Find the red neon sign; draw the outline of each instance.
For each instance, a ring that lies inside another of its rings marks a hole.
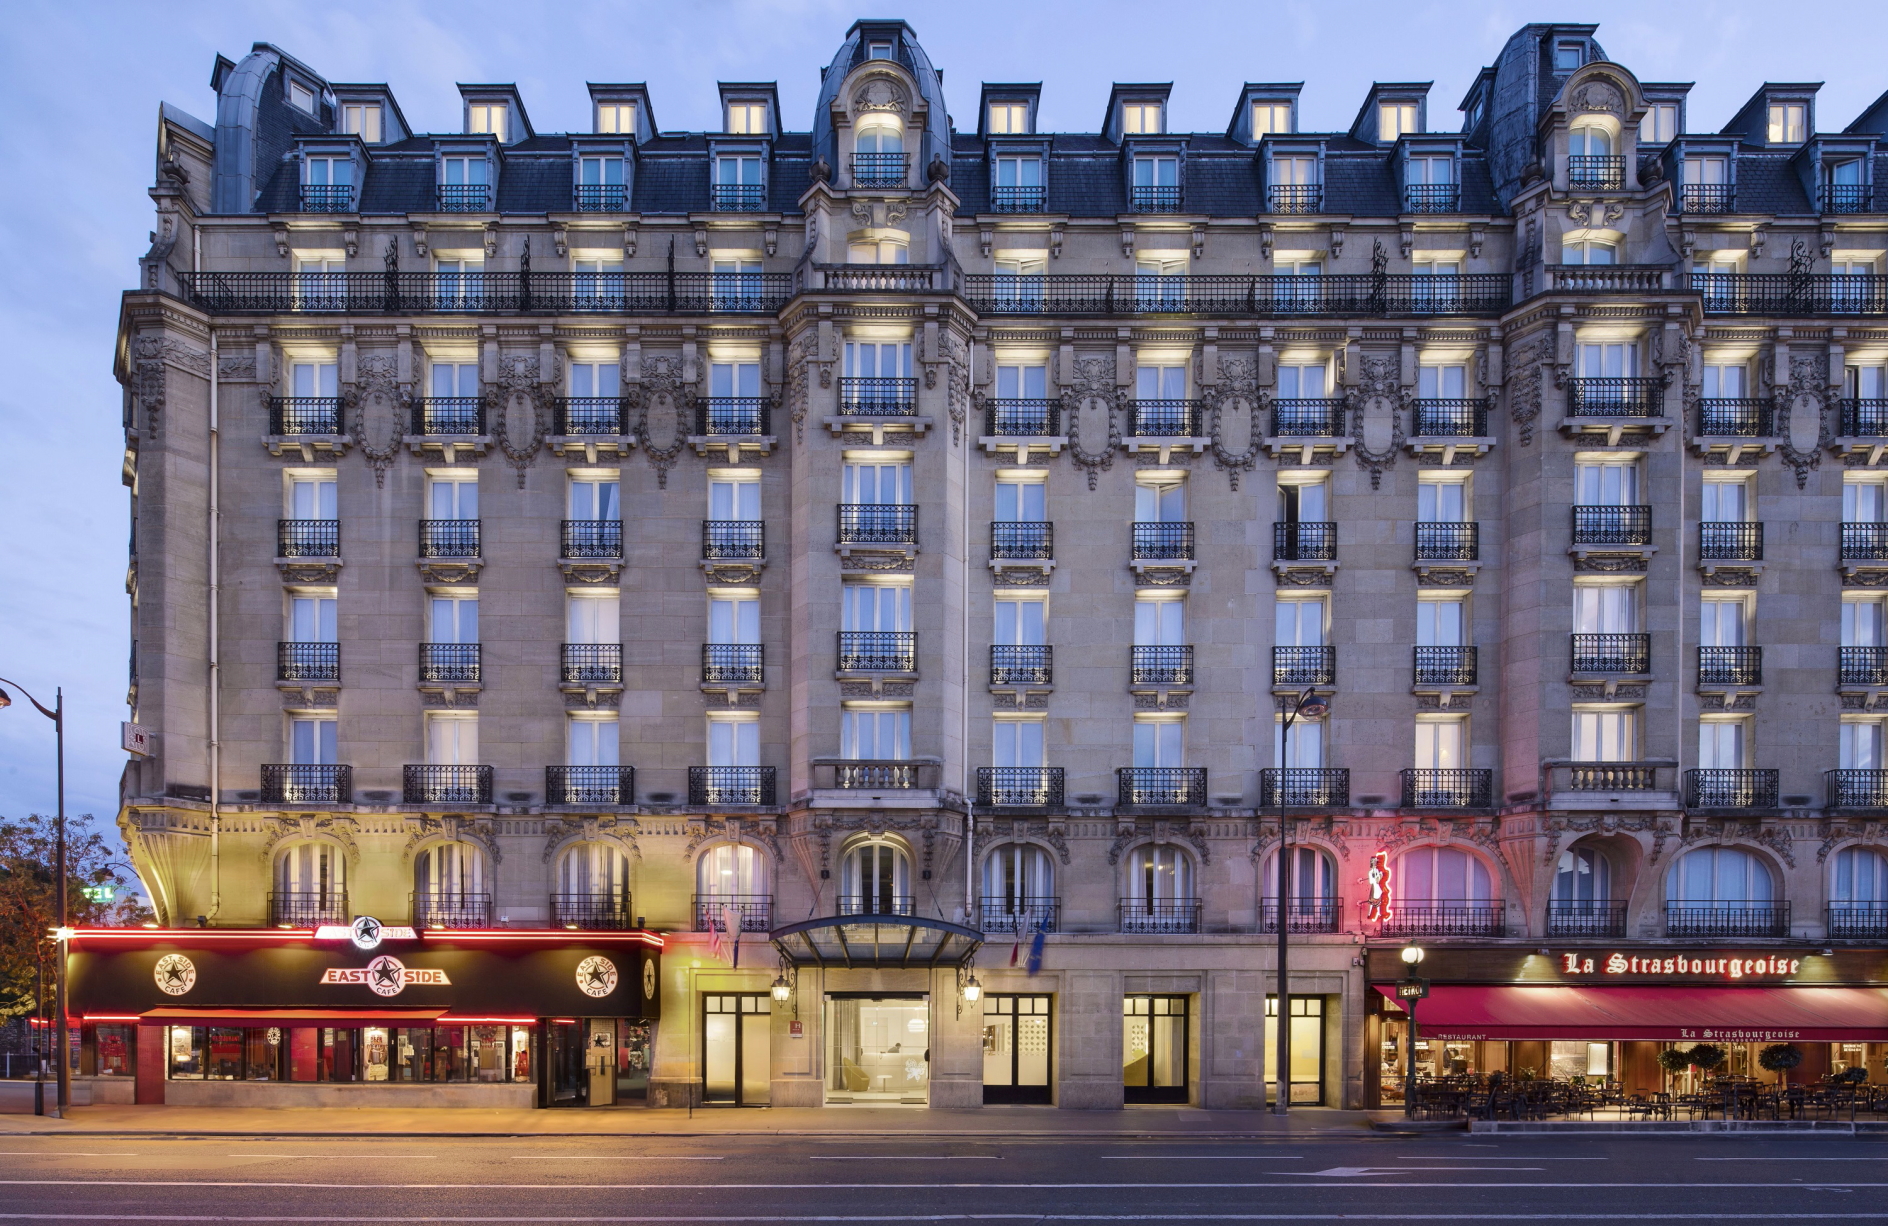
[[[1393,912],[1393,875],[1387,851],[1379,851],[1371,856],[1365,876],[1368,892],[1365,908],[1365,917],[1367,921],[1380,923],[1388,920]]]

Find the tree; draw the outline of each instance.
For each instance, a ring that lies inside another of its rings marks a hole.
[[[36,1011],[40,1004],[35,994],[36,975],[48,935],[56,923],[55,854],[55,818],[35,813],[19,820],[0,819],[0,1020]],[[121,854],[94,825],[90,815],[67,818],[68,920],[74,926],[132,926],[151,917],[135,894],[140,884],[116,862]],[[86,888],[110,887],[111,899],[87,897]]]
[[[1700,1043],[1691,1048],[1688,1054],[1689,1064],[1709,1072],[1722,1066],[1728,1058],[1728,1054],[1724,1048],[1716,1044]]]
[[[1768,1045],[1760,1051],[1758,1059],[1760,1066],[1769,1071],[1778,1073],[1783,1084],[1787,1086],[1787,1075],[1789,1070],[1801,1064],[1804,1057],[1802,1051],[1793,1044],[1785,1043]]]

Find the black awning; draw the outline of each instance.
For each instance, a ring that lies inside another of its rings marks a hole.
[[[895,915],[827,916],[774,929],[770,937],[783,958],[794,964],[843,968],[915,968],[964,965],[972,958],[984,941],[982,932],[940,920]]]

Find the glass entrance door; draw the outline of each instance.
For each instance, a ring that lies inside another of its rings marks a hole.
[[[544,1090],[548,1106],[584,1106],[588,1100],[588,1072],[586,1067],[587,1043],[586,1028],[582,1022],[552,1019],[546,1025],[547,1053]]]
[[[1184,1103],[1188,1101],[1189,997],[1181,996],[1129,995],[1124,997],[1123,1022],[1123,1068],[1124,1100],[1128,1103]]]
[[[1322,1105],[1324,1077],[1324,999],[1319,996],[1301,996],[1293,994],[1290,998],[1290,1103],[1294,1105]],[[1264,1073],[1268,1102],[1276,1102],[1277,1050],[1277,999],[1276,994],[1267,996],[1264,1029],[1265,1062]]]
[[[828,1104],[925,1106],[928,1102],[930,1043],[928,1024],[928,999],[923,994],[900,997],[869,997],[828,996],[826,1004],[829,1053],[826,1098]]]
[[[984,1103],[1050,1103],[1051,1037],[1051,996],[1045,995],[986,994],[984,1000],[983,1037]]]
[[[616,1096],[619,1103],[630,1102],[646,1103],[654,1037],[654,1022],[627,1020],[618,1022],[618,1031]]]
[[[703,1101],[747,1105],[765,1105],[770,1102],[771,1051],[771,999],[766,993],[710,995],[703,996],[704,1071]]]

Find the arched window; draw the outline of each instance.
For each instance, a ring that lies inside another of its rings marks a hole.
[[[697,862],[696,931],[730,931],[735,923],[743,931],[765,931],[771,927],[771,896],[768,890],[766,861],[759,849],[745,844],[721,843],[706,850]]]
[[[1553,891],[1553,902],[1556,908],[1571,911],[1593,908],[1611,901],[1611,865],[1602,853],[1592,848],[1575,848],[1563,852],[1558,861]]]
[[[303,842],[286,847],[278,854],[275,867],[274,894],[271,901],[271,923],[283,926],[299,927],[328,923],[347,923],[350,919],[347,897],[345,855],[340,847],[324,842]]]
[[[881,915],[909,915],[913,913],[913,899],[910,892],[910,871],[908,857],[902,848],[889,842],[873,840],[859,844],[847,852],[844,858],[839,914]]]
[[[1875,849],[1852,847],[1840,851],[1834,858],[1830,900],[1829,935],[1832,939],[1870,937],[1879,935],[1882,923],[1888,918],[1888,859]]]
[[[1200,906],[1196,893],[1194,867],[1188,854],[1169,844],[1148,844],[1137,848],[1130,858],[1127,897],[1122,906],[1122,928],[1129,932],[1193,932],[1198,930]]]
[[[858,130],[856,140],[856,152],[863,154],[903,154],[902,130],[896,121],[886,117],[875,117],[864,120]]]
[[[483,851],[475,845],[461,842],[445,842],[428,847],[416,858],[414,881],[414,923],[427,927],[483,927],[489,924],[490,893],[486,878]]]
[[[1666,886],[1668,904],[1689,906],[1708,905],[1715,909],[1769,908],[1774,897],[1774,883],[1768,867],[1750,852],[1730,847],[1706,847],[1693,850],[1676,860],[1668,871]]]
[[[1053,862],[1046,849],[1027,843],[1002,844],[992,850],[985,862],[979,927],[986,932],[1012,932],[1055,931],[1056,901],[1054,894]]]
[[[1613,152],[1613,140],[1611,132],[1603,126],[1588,124],[1572,128],[1569,137],[1569,153],[1574,156],[1610,156]]]
[[[1396,891],[1405,907],[1484,906],[1493,900],[1492,881],[1486,866],[1464,849],[1452,847],[1420,847],[1405,853],[1400,859],[1395,881]]]
[[[598,841],[578,843],[565,850],[558,860],[553,901],[556,922],[566,927],[603,929],[624,928],[630,925],[629,863],[627,853],[618,845]]]
[[[1337,895],[1334,864],[1329,856],[1317,848],[1300,846],[1288,850],[1287,869],[1289,876],[1291,931],[1304,932],[1334,931],[1337,917]],[[1262,870],[1263,927],[1265,931],[1276,932],[1278,919],[1278,852],[1266,860]]]

